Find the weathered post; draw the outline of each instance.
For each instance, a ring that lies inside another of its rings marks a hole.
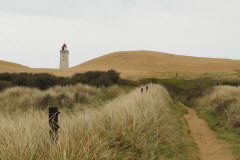
[[[239,85],[238,81],[239,83],[239,76],[237,76],[236,83],[236,87],[237,89]]]
[[[148,86],[146,86],[146,91],[148,91]]]
[[[57,142],[58,138],[58,129],[61,127],[58,124],[58,114],[59,116],[60,112],[58,112],[58,107],[49,107],[49,120],[50,132],[49,130],[50,137],[53,142]]]
[[[143,88],[141,88],[141,93],[143,93]]]
[[[157,84],[157,80],[154,78],[152,78],[152,84]]]

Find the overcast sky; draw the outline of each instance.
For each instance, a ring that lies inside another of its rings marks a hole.
[[[70,66],[73,66],[108,53],[117,51],[136,50],[148,50],[165,52],[184,55],[203,57],[217,57],[235,59],[240,59],[240,0],[0,0],[0,60],[14,62],[36,68],[59,68],[59,52],[62,45],[65,40],[70,52]]]

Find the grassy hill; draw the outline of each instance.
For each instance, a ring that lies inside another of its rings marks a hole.
[[[223,72],[229,72],[235,70],[240,69],[240,61],[235,60],[221,59],[208,58],[204,58],[185,56],[176,55],[159,52],[147,51],[127,51],[123,52],[117,52],[105,55],[89,61],[79,65],[70,69],[73,71],[82,70],[80,71],[95,70],[97,69],[100,70],[114,69],[120,71],[124,77],[136,79],[144,77],[168,77],[175,76],[176,72],[182,74],[189,74],[192,76],[196,75],[197,76],[204,73]]]
[[[105,70],[114,69],[122,73],[121,76],[125,78],[136,79],[148,77],[167,77],[169,78],[175,76],[177,72],[180,75],[185,75],[185,77],[198,77],[204,74],[220,72],[230,72],[240,69],[240,61],[236,60],[221,59],[209,58],[204,58],[185,56],[176,55],[159,52],[147,51],[126,51],[124,52],[117,52],[105,55],[86,62],[68,69],[63,70],[53,69],[31,69],[30,72],[36,72],[34,73],[44,72],[51,73],[57,75],[65,76],[69,76],[77,72],[83,72],[91,70]],[[15,70],[5,66],[5,70],[1,68],[0,72],[7,71],[11,72]],[[16,66],[16,72],[21,71],[21,67]]]
[[[0,73],[5,72],[26,72],[30,70],[30,68],[19,64],[9,62],[3,61],[0,60]]]
[[[111,68],[119,70],[123,70],[137,72],[137,71],[158,72],[184,71],[191,72],[215,72],[230,71],[234,69],[240,69],[240,61],[223,59],[206,58],[202,58],[176,55],[158,52],[148,51],[127,51],[123,52],[119,52],[108,54],[104,56],[94,59],[72,68],[75,69],[82,69],[86,70],[91,69],[91,70],[96,69],[101,69],[105,70]]]

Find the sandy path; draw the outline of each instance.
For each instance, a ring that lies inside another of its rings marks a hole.
[[[191,135],[197,144],[200,152],[200,156],[201,160],[233,160],[235,159],[233,155],[229,149],[228,150],[229,146],[224,140],[218,139],[216,133],[210,129],[205,121],[197,116],[195,110],[192,109],[183,105],[188,111],[188,114],[185,115],[185,119],[186,119],[189,125],[189,127],[191,131]]]

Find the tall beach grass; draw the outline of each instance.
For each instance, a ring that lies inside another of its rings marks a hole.
[[[79,85],[56,86],[44,91],[38,89],[25,87],[19,87],[9,88],[2,92],[0,92],[0,111],[9,113],[10,112],[18,112],[25,111],[30,109],[34,110],[39,109],[45,109],[51,106],[57,106],[61,108],[68,109],[76,108],[81,109],[85,109],[88,107],[93,107],[93,106],[97,107],[101,106],[105,102],[125,93],[126,90],[121,87],[117,86],[117,85],[105,88],[106,87],[100,88],[92,87],[87,85],[77,84]]]
[[[107,159],[112,160],[133,160],[137,159],[146,160],[193,160],[198,159],[196,152],[196,147],[189,136],[187,127],[182,115],[184,111],[174,104],[166,90],[162,87],[158,85],[150,85],[148,92],[141,93],[139,88],[138,88],[109,102],[100,108],[90,107],[84,110],[80,110],[76,108],[70,112],[62,109],[60,115],[60,122],[59,139],[57,144],[52,144],[49,138],[48,115],[46,110],[38,110],[30,109],[24,112],[17,111],[8,115],[6,110],[0,114],[0,159],[7,160],[28,160],[32,159],[43,160],[103,160]]]
[[[204,107],[205,111],[206,111],[215,115],[216,116],[218,121],[215,123],[219,123],[219,124],[229,128],[236,128],[240,127],[240,87],[224,86],[217,86],[215,87],[214,87],[213,91],[200,98],[196,101],[196,104],[200,107]]]

